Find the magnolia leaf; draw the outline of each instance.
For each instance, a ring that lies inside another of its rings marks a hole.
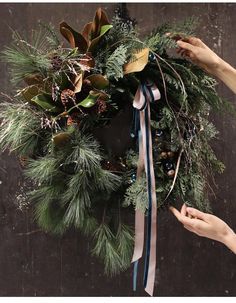
[[[40,90],[39,86],[35,85],[30,85],[32,86],[29,86],[20,91],[20,93],[19,94],[23,96],[26,101],[31,102],[31,99],[37,95],[38,95]]]
[[[79,59],[79,63],[82,70],[84,65],[84,70],[88,69],[88,70],[94,67],[95,65],[95,61],[91,53],[89,52],[85,54]]]
[[[43,93],[45,94],[39,94],[32,98],[31,101],[35,103],[44,109],[53,112],[60,112],[60,110],[53,102],[51,95],[49,94]]]
[[[107,16],[106,12],[100,8],[98,8],[97,13],[98,11],[98,15],[100,19],[100,25],[102,26],[107,24],[111,24],[110,23]]]
[[[62,22],[61,24],[60,22],[60,31],[61,33],[66,39],[70,44],[72,48],[78,47],[79,52],[84,53],[85,53],[88,47],[88,44],[86,40],[83,36],[83,35],[77,32],[70,27],[66,22]]]
[[[59,145],[60,147],[65,145],[71,138],[71,137],[70,133],[66,132],[61,132],[53,136],[53,141],[54,145],[58,147]]]
[[[101,26],[101,30],[99,36],[98,36],[92,40],[90,44],[88,49],[89,51],[93,50],[96,45],[104,34],[114,26],[107,24],[109,25],[105,25]]]
[[[98,8],[96,12],[92,23],[91,34],[91,40],[92,40],[98,36],[99,36],[101,32],[101,28],[103,25],[107,25],[110,24],[110,23],[106,14],[101,8]]]
[[[77,93],[81,91],[83,80],[83,73],[79,73],[81,74],[76,75],[74,83],[74,93]]]
[[[99,97],[100,97],[100,93],[94,92],[95,91],[90,91],[89,95],[82,101],[77,105],[79,105],[83,107],[88,108],[92,107],[96,102]]]
[[[145,67],[148,62],[149,50],[149,48],[145,48],[139,52],[135,54],[134,53],[135,58],[134,61],[128,63],[124,65],[123,72],[124,70],[124,74],[128,74],[130,73],[142,71]]]
[[[84,38],[88,41],[89,40],[89,36],[92,28],[92,22],[90,22],[86,24],[83,29],[82,34]]]
[[[41,74],[37,73],[38,74],[33,74],[27,75],[24,79],[24,80],[28,85],[32,85],[41,84],[43,83],[43,78]]]
[[[92,86],[97,89],[104,89],[109,85],[109,81],[104,76],[100,74],[94,74],[89,76],[85,79],[88,79],[91,83]]]

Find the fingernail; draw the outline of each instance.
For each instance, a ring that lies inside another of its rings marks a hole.
[[[179,40],[175,42],[179,45],[183,44],[182,43],[182,42],[183,41]]]

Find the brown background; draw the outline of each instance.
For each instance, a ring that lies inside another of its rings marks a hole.
[[[142,289],[141,280],[139,290],[134,294],[132,290],[132,269],[113,278],[104,277],[102,264],[88,253],[90,243],[78,233],[70,231],[61,239],[41,232],[33,222],[29,211],[22,211],[17,208],[16,197],[22,190],[23,183],[22,174],[19,164],[13,155],[1,154],[0,172],[0,296],[120,296],[147,295]],[[158,264],[156,280],[155,296],[236,296],[236,256],[220,243],[199,237],[183,229],[171,214],[161,212],[158,218]],[[183,4],[127,3],[131,16],[137,19],[141,35],[148,33],[153,27],[166,21],[179,20],[191,15],[200,16],[200,25],[197,33],[209,46],[231,64],[236,66],[236,53],[235,49],[236,35],[236,4]],[[111,18],[116,4],[81,4],[10,4],[0,4],[0,49],[10,42],[11,36],[9,27],[27,32],[36,27],[37,20],[50,21],[57,26],[60,21],[65,20],[73,27],[81,29],[85,22],[90,21],[97,7],[102,6]],[[235,177],[236,169],[236,156],[235,152],[236,142],[236,119],[225,115],[219,114],[212,117],[220,131],[219,141],[213,143],[217,153],[227,167],[223,175],[217,178],[216,198],[212,197],[213,208],[216,215],[221,217],[236,231],[236,181]],[[9,92],[10,88],[6,68],[1,63],[1,91]],[[235,96],[221,83],[218,88],[220,94],[235,102]]]

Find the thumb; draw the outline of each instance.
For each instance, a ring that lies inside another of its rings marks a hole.
[[[194,51],[196,47],[197,46],[194,46],[189,43],[185,42],[181,40],[179,40],[175,43],[179,44],[177,45],[186,50],[188,50],[194,52]]]
[[[198,210],[194,208],[188,207],[187,206],[186,210],[188,213],[194,217],[205,221],[206,219],[206,215],[205,213]]]

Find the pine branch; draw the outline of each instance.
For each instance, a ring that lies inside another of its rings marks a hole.
[[[122,265],[116,246],[116,239],[115,237],[109,228],[107,224],[103,223],[95,230],[94,235],[95,245],[92,251],[92,254],[98,257],[104,261],[105,265],[105,273],[108,275],[112,276],[118,273],[122,267]]]
[[[0,126],[0,145],[3,151],[9,148],[10,152],[16,151],[19,155],[30,156],[36,153],[39,143],[43,143],[42,137],[40,136],[41,132],[40,118],[28,108],[26,104],[20,103],[9,103],[5,102],[0,104],[1,111],[0,112],[0,119],[2,119],[2,122]]]
[[[124,270],[125,270],[130,267],[130,265],[132,258],[133,249],[134,243],[133,230],[128,226],[124,224],[120,223],[116,237],[117,245],[117,250],[121,260],[122,268]]]

